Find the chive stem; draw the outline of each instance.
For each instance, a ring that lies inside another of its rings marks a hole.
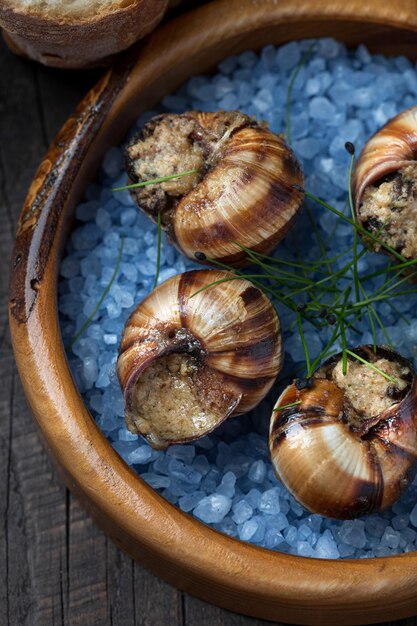
[[[164,183],[165,182],[183,177],[188,175],[193,174],[198,172],[198,170],[194,169],[190,170],[163,177],[160,177],[152,179],[115,188],[112,189],[113,192],[117,192],[131,189],[140,188],[154,184]]]
[[[301,400],[290,403],[289,403],[273,409],[273,411],[279,411],[283,410],[297,406],[301,404]]]
[[[356,359],[362,363],[378,373],[384,377],[385,379],[394,384],[398,384],[398,381],[383,371],[372,363],[361,357],[352,351],[348,349],[346,349],[347,354]]]

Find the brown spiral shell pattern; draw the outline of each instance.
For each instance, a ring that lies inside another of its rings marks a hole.
[[[202,148],[204,156],[203,172],[194,181],[191,189],[173,200],[173,208],[166,228],[171,239],[178,249],[189,258],[194,258],[196,252],[202,252],[207,258],[223,262],[235,267],[249,264],[247,254],[240,249],[235,242],[255,251],[267,253],[274,249],[294,223],[302,204],[303,194],[292,185],[303,186],[303,176],[301,168],[292,151],[282,138],[238,111],[209,113],[192,111],[178,116],[171,115],[161,116],[150,122],[151,126],[144,129],[146,136],[150,135],[155,124],[172,123],[181,119],[194,124],[191,141]],[[128,151],[128,173],[133,183],[138,181],[130,155],[140,153],[134,139]],[[134,190],[133,194],[141,208],[155,217],[154,205],[149,212],[141,192]]]
[[[365,189],[382,178],[411,164],[415,163],[417,151],[417,105],[402,112],[390,120],[372,136],[363,149],[357,161],[353,175],[352,186],[355,206],[357,211],[360,206]]]
[[[120,345],[117,369],[125,400],[126,420],[132,431],[142,433],[154,447],[164,447],[170,443],[188,441],[204,435],[229,416],[245,413],[257,405],[270,389],[282,365],[281,335],[279,321],[274,308],[267,297],[246,279],[236,279],[228,272],[213,270],[198,270],[174,276],[159,286],[140,304],[127,321]],[[164,432],[164,427],[155,428],[151,414],[139,420],[135,414],[134,397],[135,385],[147,368],[169,354],[192,355],[198,365],[199,379],[207,388],[203,394],[217,393],[224,394],[227,406],[216,422],[200,425],[197,431],[183,414],[170,432]],[[207,287],[207,285],[220,280],[224,282]],[[207,288],[195,295],[203,286]]]
[[[296,402],[301,404],[273,412],[271,419],[269,440],[270,454],[276,474],[300,503],[312,512],[335,518],[348,519],[384,509],[393,504],[407,485],[412,476],[417,455],[417,385],[415,375],[408,361],[384,347],[377,347],[377,355],[408,365],[412,374],[412,379],[405,397],[377,416],[365,421],[362,429],[356,430],[343,420],[344,410],[344,392],[331,380],[324,378],[314,378],[312,387],[299,390],[294,383],[288,386],[278,399],[275,408]],[[369,358],[371,346],[364,346],[355,352]],[[341,355],[337,355],[328,361],[323,367],[330,367]]]

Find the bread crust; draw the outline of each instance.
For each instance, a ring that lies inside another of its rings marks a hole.
[[[164,15],[169,0],[135,0],[128,7],[114,8],[107,12],[89,17],[75,17],[70,20],[68,15],[60,19],[43,15],[25,13],[0,0],[0,25],[5,31],[5,41],[13,51],[49,66],[65,68],[80,68],[106,64],[106,59],[128,47],[154,29]]]

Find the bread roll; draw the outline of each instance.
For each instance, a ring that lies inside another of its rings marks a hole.
[[[162,18],[170,0],[0,0],[0,25],[3,29],[6,42],[13,51],[49,66],[71,68],[88,67],[105,64],[109,57],[128,47],[152,30]]]

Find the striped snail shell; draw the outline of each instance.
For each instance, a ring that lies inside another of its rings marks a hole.
[[[362,226],[408,260],[417,258],[417,105],[404,111],[389,121],[368,141],[359,157],[355,167],[352,184],[355,208],[357,219]],[[369,239],[368,245],[379,252],[380,246]],[[380,250],[395,258],[390,252],[383,248]]]
[[[281,137],[269,131],[266,127],[238,111],[208,113],[193,111],[182,114],[168,114],[157,116],[145,125],[141,132],[131,140],[126,152],[127,169],[131,184],[195,169],[195,173],[159,184],[130,190],[140,208],[156,221],[158,214],[169,238],[184,255],[193,259],[196,251],[202,252],[208,260],[213,259],[234,266],[249,264],[247,255],[236,243],[262,253],[269,253],[285,235],[294,222],[302,204],[303,194],[292,185],[304,185],[301,168],[292,151]]]
[[[278,317],[269,299],[246,279],[235,279],[231,273],[217,270],[197,270],[174,276],[156,288],[133,312],[126,324],[121,341],[117,366],[120,383],[124,394],[126,423],[130,431],[143,435],[154,448],[163,448],[172,443],[181,443],[196,439],[210,432],[229,416],[242,414],[254,408],[271,388],[282,365],[281,335]]]
[[[378,372],[350,357],[347,362],[347,373],[343,375],[341,354],[332,357],[317,370],[311,379],[296,381],[285,389],[277,402],[271,419],[269,445],[273,465],[277,475],[300,503],[312,512],[335,518],[348,519],[384,509],[394,503],[411,479],[417,454],[417,389],[415,375],[410,363],[398,354],[385,347],[362,346],[354,352],[396,380],[395,384],[387,380]]]

